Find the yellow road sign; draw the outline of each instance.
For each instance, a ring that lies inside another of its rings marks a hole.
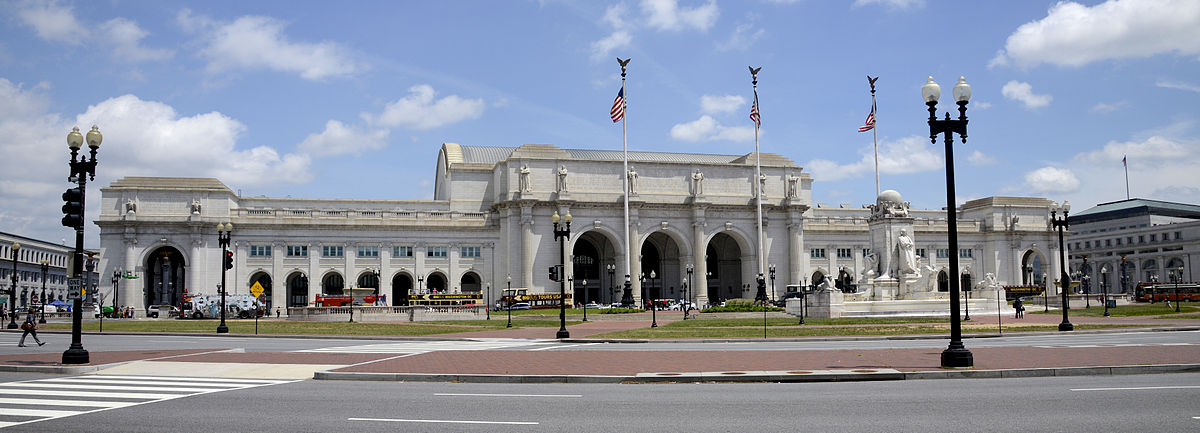
[[[256,281],[250,289],[251,294],[256,298],[260,297],[264,290],[264,289],[260,283]]]

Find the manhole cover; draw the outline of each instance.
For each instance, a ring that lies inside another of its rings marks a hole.
[[[852,372],[859,373],[871,373],[878,372],[875,370],[864,369],[861,369],[857,370],[852,370]]]
[[[811,374],[814,372],[810,371],[787,371],[786,374]]]

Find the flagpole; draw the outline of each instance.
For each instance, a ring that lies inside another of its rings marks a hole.
[[[1130,199],[1129,178],[1128,173],[1127,156],[1123,156],[1122,162],[1124,167],[1125,177],[1125,183],[1126,187],[1127,199],[1128,201]]]
[[[623,153],[623,170],[622,174],[623,184],[623,191],[624,221],[625,237],[627,246],[625,256],[625,290],[630,291],[632,266],[631,265],[631,257],[633,254],[634,242],[630,234],[630,223],[629,200],[630,191],[629,186],[628,148],[627,139],[627,115],[622,115]],[[628,97],[625,92],[626,86],[626,67],[630,59],[622,61],[618,58],[621,68],[622,85],[621,92],[624,98],[623,104],[627,107]]]
[[[874,124],[872,129],[874,142],[875,183],[876,189],[876,196],[878,197],[880,193],[880,182],[879,173],[878,150],[877,127],[878,119],[876,108],[875,81],[879,78],[872,79],[868,76],[869,84],[870,82],[872,101],[872,112]]]
[[[758,258],[759,276],[766,275],[765,251],[762,209],[762,204],[763,186],[761,183],[761,157],[759,147],[759,131],[760,119],[755,122],[755,175],[752,184],[756,194],[757,220],[758,249],[757,254]],[[756,70],[751,66],[752,82],[756,107],[757,109],[757,73],[761,68]],[[759,116],[761,119],[761,110],[759,109]]]

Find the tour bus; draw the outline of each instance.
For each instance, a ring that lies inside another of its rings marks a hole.
[[[501,301],[502,307],[512,304],[519,303],[528,303],[531,309],[548,308],[558,308],[562,298],[559,293],[528,294],[526,289],[511,289],[515,294],[502,296]],[[573,306],[572,293],[567,293],[565,297],[565,302],[567,306]]]
[[[1196,301],[1200,301],[1200,283],[1189,282],[1187,283],[1142,283],[1138,284],[1135,290],[1135,299],[1139,302],[1163,302],[1169,300],[1175,302],[1182,300],[1186,302]]]
[[[444,293],[440,294],[413,294],[408,296],[408,304],[416,306],[458,306],[482,304],[483,300],[482,294],[476,293],[467,293],[447,294]]]

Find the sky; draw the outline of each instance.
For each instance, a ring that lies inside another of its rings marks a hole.
[[[944,88],[939,113],[955,109],[950,90],[960,75],[972,86],[967,142],[954,144],[957,203],[988,196],[1032,196],[1072,202],[1074,212],[1126,197],[1123,158],[1127,158],[1130,196],[1200,204],[1200,5],[1196,0],[1023,1],[977,2],[922,0],[786,1],[648,0],[604,1],[236,1],[0,1],[0,231],[51,241],[73,237],[60,223],[61,192],[70,186],[66,133],[96,125],[104,135],[95,180],[89,184],[88,221],[99,213],[99,188],[125,176],[214,176],[244,196],[431,200],[437,153],[442,143],[512,147],[534,143],[584,149],[622,149],[621,126],[609,120],[609,109],[621,83],[617,57],[628,58],[628,146],[631,151],[690,152],[742,155],[754,151],[754,128],[748,116],[753,96],[748,66],[759,67],[760,151],[785,155],[813,176],[813,203],[858,207],[875,201],[873,134],[857,132],[872,107],[867,76],[877,77],[877,130],[881,189],[896,189],[917,209],[946,207],[944,143],[931,143],[920,88],[930,75]],[[98,246],[98,229],[88,223],[86,245]]]

